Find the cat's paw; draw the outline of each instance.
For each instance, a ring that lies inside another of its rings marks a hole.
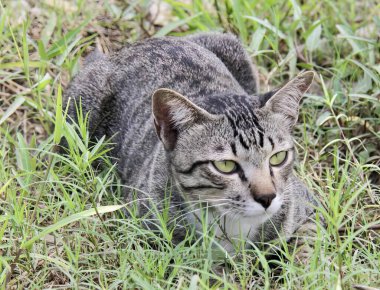
[[[313,253],[313,247],[309,243],[305,243],[300,246],[297,245],[296,254],[295,252],[294,260],[296,264],[301,265],[308,265]]]
[[[317,225],[312,222],[307,222],[298,229],[294,234],[290,240],[289,246],[295,254],[294,258],[296,263],[300,265],[305,265],[309,264],[310,259],[313,253],[314,249],[313,245],[314,245],[317,232]]]

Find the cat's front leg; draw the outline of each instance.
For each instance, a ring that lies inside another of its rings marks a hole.
[[[309,262],[314,250],[314,245],[317,238],[317,224],[313,221],[309,220],[311,221],[307,221],[298,228],[288,241],[288,245],[291,252],[295,251],[295,262],[301,265],[305,265],[309,264]]]

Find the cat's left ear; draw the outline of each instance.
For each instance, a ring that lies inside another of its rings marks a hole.
[[[311,84],[313,80],[314,76],[314,72],[308,71],[300,74],[290,81],[283,86],[272,95],[266,102],[263,108],[272,112],[284,115],[289,122],[288,126],[293,127],[297,121],[298,117],[299,109],[299,104],[303,94],[307,91]]]
[[[216,117],[199,107],[184,96],[170,89],[162,88],[155,91],[152,97],[152,109],[154,118],[154,122],[157,134],[164,146],[166,150],[170,151],[174,149],[179,135],[184,129],[188,128],[196,123],[199,123],[207,121],[214,120]]]

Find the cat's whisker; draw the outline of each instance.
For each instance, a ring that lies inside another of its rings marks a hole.
[[[197,212],[201,212],[203,209],[203,211],[207,210],[206,211],[210,209],[215,208],[220,205],[210,205],[210,206],[198,208],[193,209],[183,214],[178,216],[179,217],[185,216],[189,214],[193,214]],[[227,204],[222,204],[225,205]]]
[[[226,216],[232,212],[232,210],[229,210],[225,212],[218,216],[217,218],[219,221]]]

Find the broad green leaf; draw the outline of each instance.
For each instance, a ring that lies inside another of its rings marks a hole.
[[[56,26],[57,20],[57,16],[55,12],[53,10],[50,14],[49,12],[49,19],[46,25],[41,32],[41,40],[45,48],[49,43],[50,39],[53,33]]]
[[[239,31],[240,37],[245,41],[247,40],[248,36],[246,25],[244,21],[244,18],[240,16],[243,15],[242,6],[241,8],[242,1],[232,1],[233,9],[233,13],[234,19],[236,23],[237,27]]]
[[[302,15],[302,11],[300,6],[299,5],[296,0],[290,0],[291,3],[293,7],[293,17],[295,21],[301,20]]]
[[[28,22],[25,22],[23,26],[22,49],[23,47],[23,58],[22,58],[24,65],[24,72],[29,84],[30,84],[30,76],[29,57],[29,52],[27,32],[29,26]]]
[[[54,139],[54,143],[58,145],[60,141],[62,136],[63,127],[63,123],[62,104],[62,89],[61,85],[58,86],[57,95],[56,111],[55,120]]]
[[[245,16],[243,17],[251,20],[260,24],[266,28],[270,30],[278,36],[279,38],[284,39],[286,38],[286,35],[276,27],[274,26],[266,19],[263,20],[254,16]]]
[[[316,124],[319,128],[322,125],[332,117],[330,111],[325,111],[327,112],[322,113],[318,118],[316,121]]]
[[[188,289],[190,290],[194,290],[199,289],[198,286],[198,282],[200,279],[201,278],[197,275],[193,275],[191,279],[190,284]]]
[[[21,249],[26,249],[33,245],[33,243],[40,239],[44,237],[48,234],[58,230],[65,226],[69,224],[88,217],[92,216],[96,214],[96,210],[93,208],[70,216],[63,219],[52,225],[47,227],[42,231],[34,236],[30,239],[22,243]],[[97,208],[97,212],[100,214],[112,212],[116,211],[126,206],[126,204],[120,205],[102,206]]]
[[[252,37],[252,42],[251,40],[250,48],[255,52],[259,51],[260,47],[261,44],[264,38],[266,31],[266,29],[262,27],[259,27],[254,33]]]
[[[4,63],[0,63],[0,69],[9,69],[18,68],[22,68],[24,67],[24,63],[22,62],[6,62]],[[38,61],[30,61],[28,65],[29,65],[29,68],[39,68],[44,66],[44,64],[42,62]]]
[[[369,68],[364,64],[360,62],[353,59],[349,59],[347,60],[355,64],[359,67],[367,74],[372,78],[375,83],[379,85],[380,83],[380,77],[373,72],[372,69]]]
[[[306,46],[307,50],[311,52],[315,50],[319,47],[321,41],[320,37],[321,37],[322,28],[321,24],[317,24],[312,31],[311,31],[306,40]]]
[[[173,30],[187,23],[191,20],[202,15],[201,11],[200,13],[194,15],[186,18],[185,19],[181,19],[168,24],[159,30],[154,36],[156,37],[160,37],[164,36],[168,34]]]
[[[1,117],[0,121],[0,125],[10,116],[25,102],[25,98],[22,96],[18,96],[12,104],[12,105],[8,107],[8,108],[5,112],[3,116]]]
[[[365,46],[361,42],[354,39],[353,38],[354,34],[350,28],[348,26],[337,24],[336,26],[339,31],[341,34],[341,38],[347,39],[347,40],[351,46],[355,54],[356,53],[360,52],[365,49]]]
[[[75,39],[82,29],[89,23],[91,19],[86,19],[82,24],[71,30],[61,38],[61,39],[54,43],[47,53],[48,54],[48,58],[50,59],[64,52],[64,50],[67,46],[67,44],[72,42],[73,39]]]

